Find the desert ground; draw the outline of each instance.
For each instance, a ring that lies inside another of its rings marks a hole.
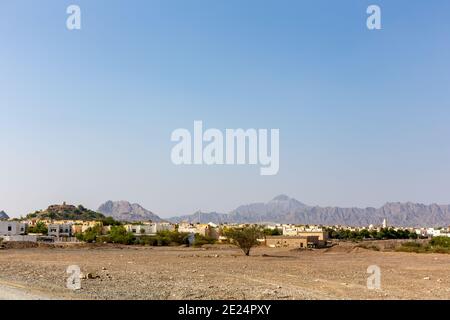
[[[253,249],[250,257],[245,257],[239,249],[228,245],[217,245],[204,248],[162,247],[92,246],[59,248],[47,247],[0,250],[0,299],[235,299],[450,299],[450,254],[425,254],[373,251],[346,244],[341,244],[332,248],[312,250],[295,250],[261,247]],[[66,270],[69,265],[79,265],[82,272],[81,278],[82,289],[74,291],[66,288],[67,275]],[[369,290],[367,286],[367,269],[370,264],[381,267],[381,289]]]

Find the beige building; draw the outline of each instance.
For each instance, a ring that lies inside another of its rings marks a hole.
[[[184,223],[180,223],[178,226],[178,232],[185,233],[190,233],[199,234],[203,236],[215,239],[219,239],[220,233],[219,235],[219,230],[218,226],[212,223],[204,224],[196,224]]]
[[[318,236],[320,241],[326,242],[328,238],[328,234],[320,227],[313,226],[307,228],[303,226],[286,225],[282,225],[282,232],[283,236],[302,236],[306,237],[311,236]]]
[[[322,246],[323,242],[319,240],[319,236],[266,236],[266,246],[274,248],[280,247],[293,248],[313,248]]]
[[[326,242],[328,239],[328,233],[324,231],[301,231],[297,233],[297,236],[310,237],[308,236],[318,237],[318,240],[321,241]]]

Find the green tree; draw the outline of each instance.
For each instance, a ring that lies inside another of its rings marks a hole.
[[[364,229],[360,231],[360,234],[361,238],[366,239],[370,238],[370,234],[368,230],[366,229]]]
[[[121,222],[117,221],[112,217],[104,217],[106,218],[102,219],[102,222],[104,226],[116,226],[121,225]]]
[[[40,221],[38,221],[35,226],[29,227],[28,229],[28,233],[35,233],[47,235],[48,234],[48,230],[47,226],[44,222]]]
[[[135,238],[133,234],[134,233],[127,232],[124,226],[112,226],[109,235],[110,240],[114,243],[127,244],[131,244],[134,242]]]
[[[232,239],[239,247],[243,251],[246,256],[249,256],[251,248],[259,244],[258,239],[262,238],[265,236],[262,228],[258,226],[249,226],[251,227],[246,227],[239,229],[230,229],[226,231],[226,236]]]
[[[446,248],[450,248],[450,239],[449,237],[437,236],[438,237],[433,237],[430,242],[430,245],[435,246],[440,246]]]
[[[83,233],[77,233],[75,236],[78,240],[90,243],[97,242],[97,238],[101,237],[102,233],[102,227],[99,223],[94,226],[89,228]]]
[[[275,236],[282,235],[282,232],[277,228],[271,229],[267,228],[265,229],[264,230],[264,234],[270,236]]]

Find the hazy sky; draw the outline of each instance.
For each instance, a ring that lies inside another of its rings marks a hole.
[[[95,209],[107,199],[136,202],[164,217],[191,213],[196,210],[228,211],[243,203],[269,200],[282,192],[310,205],[379,206],[388,201],[402,201],[450,203],[450,4],[449,0],[417,1],[367,1],[159,0],[123,1],[1,0],[0,5],[0,191],[0,208],[14,217],[64,201]],[[202,120],[205,128],[280,128],[280,170],[277,176],[259,176],[259,166],[174,166],[170,160],[171,132],[180,126],[192,130],[194,120]],[[66,7],[76,3],[82,8],[82,30],[69,32],[66,27]],[[366,7],[377,3],[382,9],[382,30],[370,31],[366,28]]]

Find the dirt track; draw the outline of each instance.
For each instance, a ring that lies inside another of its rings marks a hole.
[[[41,248],[0,250],[0,280],[35,290],[40,290],[36,298],[115,299],[450,299],[450,255],[379,252],[345,246],[339,246],[331,249],[311,251],[291,251],[284,249],[258,248],[252,251],[252,257],[245,257],[238,249],[226,247],[208,249],[145,247],[111,247],[56,249]],[[82,289],[78,291],[66,290],[66,268],[70,265],[79,265],[84,275],[91,274],[92,279],[82,279]],[[366,284],[368,275],[366,271],[369,265],[378,265],[381,269],[381,290],[368,290]]]

